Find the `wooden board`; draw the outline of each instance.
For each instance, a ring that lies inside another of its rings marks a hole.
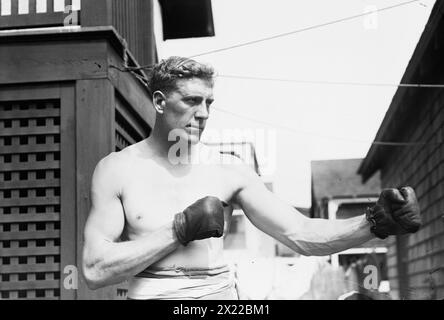
[[[99,160],[113,151],[114,137],[114,89],[109,80],[85,80],[77,81],[76,86],[76,156],[77,172],[76,179],[77,183],[76,188],[76,216],[77,220],[76,224],[77,228],[77,266],[81,265],[81,260],[83,244],[83,233],[85,224],[91,205],[90,192],[91,180],[94,169]],[[87,287],[83,276],[79,274],[79,287],[77,291],[77,299],[84,299],[99,298],[107,295],[111,297],[109,288],[92,292]]]
[[[2,283],[2,290],[19,290],[40,289],[44,289],[51,288],[58,289],[60,284],[60,280],[46,280],[42,281],[24,281],[12,282]]]
[[[107,73],[104,67],[106,64],[106,40],[99,40],[94,42],[64,41],[42,41],[35,43],[31,42],[17,43],[0,43],[0,79],[0,83],[4,84],[72,80],[78,79],[105,78]]]
[[[37,239],[50,239],[59,238],[60,236],[60,232],[58,231],[25,231],[21,232],[6,232],[0,233],[0,241],[9,240],[24,240],[28,239],[32,240]]]
[[[131,74],[127,72],[122,72],[113,68],[109,68],[109,78],[119,94],[133,110],[142,121],[146,122],[149,128],[153,128],[155,121],[155,112],[150,95],[145,87]],[[110,43],[108,52],[110,64],[121,67],[122,63],[122,59]]]
[[[0,215],[0,223],[12,223],[33,222],[37,222],[56,221],[60,221],[60,215],[57,213],[43,213],[39,214],[16,214],[4,215]]]
[[[60,196],[62,217],[61,222],[61,264],[63,267],[60,272],[68,265],[80,267],[77,264],[77,243],[76,204],[76,125],[75,121],[76,107],[76,100],[74,82],[69,85],[61,86],[61,118],[60,122],[61,144],[61,183],[62,187]],[[67,290],[62,286],[60,289],[60,298],[64,300],[75,299],[77,295],[76,290]]]
[[[46,256],[51,255],[56,255],[60,254],[60,247],[56,246],[58,247],[26,248],[3,248],[2,251],[2,257],[10,257],[31,256],[37,256],[42,255]]]
[[[111,15],[111,0],[96,0],[92,1],[83,1],[82,3],[81,18],[81,22],[82,26],[107,26],[112,24]]]
[[[56,263],[47,264],[46,263],[42,264],[35,264],[13,265],[6,265],[0,266],[0,274],[17,273],[27,273],[48,272],[56,272],[60,270],[60,264]]]

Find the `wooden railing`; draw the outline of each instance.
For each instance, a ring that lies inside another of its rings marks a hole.
[[[141,65],[153,64],[157,59],[153,28],[153,5],[152,0],[0,0],[0,30],[51,27],[57,27],[77,25],[84,27],[113,26],[116,30],[126,41],[128,45],[128,49]]]
[[[0,0],[0,29],[12,29],[31,28],[74,25],[79,24],[79,14],[81,7],[81,0]]]
[[[127,41],[129,49],[134,56],[141,65],[148,65],[156,61],[155,54],[156,50],[154,42],[153,23],[153,14],[152,16],[153,6],[151,0],[112,0],[111,10],[112,12],[112,24],[120,35]]]

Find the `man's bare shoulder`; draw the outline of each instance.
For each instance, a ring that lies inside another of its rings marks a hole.
[[[146,143],[143,139],[142,141],[136,143],[128,146],[121,150],[120,151],[112,152],[105,157],[100,160],[100,163],[112,169],[119,169],[128,168],[131,163],[136,159],[142,157],[147,157],[147,148],[143,148]]]
[[[126,176],[131,165],[131,163],[134,158],[134,152],[130,146],[120,151],[116,152],[112,152],[100,160],[97,164],[94,172],[93,181],[105,187],[114,189],[116,188],[120,189],[123,182]]]
[[[97,165],[97,168],[101,169],[101,171],[120,171],[125,168],[128,164],[128,162],[131,158],[130,153],[124,149],[124,150],[116,152],[112,152],[100,160]]]

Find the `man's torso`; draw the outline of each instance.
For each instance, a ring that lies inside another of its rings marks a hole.
[[[125,216],[125,227],[123,237],[132,240],[146,236],[172,221],[175,214],[182,211],[197,200],[207,196],[214,196],[225,202],[229,203],[238,189],[239,182],[227,166],[220,163],[220,157],[206,148],[202,151],[207,153],[205,162],[184,166],[176,166],[152,156],[143,151],[145,147],[142,142],[121,151],[121,161],[125,161],[125,172],[119,174],[121,186],[121,201]],[[219,267],[225,264],[223,257],[223,238],[210,238],[192,242],[185,247],[181,246],[164,258],[150,266],[151,269],[210,269]],[[231,205],[225,209],[225,227],[227,228],[233,210]]]

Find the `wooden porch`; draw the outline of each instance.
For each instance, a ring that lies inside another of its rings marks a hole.
[[[90,179],[95,166],[102,157],[148,136],[154,123],[154,113],[146,87],[131,74],[120,72],[114,66],[150,64],[156,61],[151,1],[141,0],[0,0],[0,246],[1,250],[0,267],[1,280],[0,299],[113,299],[124,293],[125,286],[117,286],[95,291],[88,290],[80,273],[83,229],[90,205]],[[64,287],[65,266],[76,265],[79,269],[78,291]],[[69,19],[76,24],[66,24]],[[72,20],[72,15],[77,15],[77,19]]]

